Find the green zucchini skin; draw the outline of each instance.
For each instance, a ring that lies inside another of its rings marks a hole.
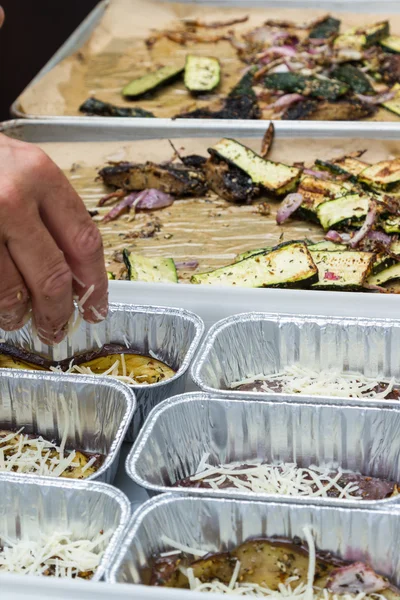
[[[296,287],[308,287],[318,280],[318,272],[305,243],[301,241],[294,241],[279,245],[270,251],[254,255],[228,266],[206,273],[196,274],[191,279],[191,284],[218,285],[253,288],[266,287],[277,287],[281,288]]]
[[[380,44],[384,50],[391,53],[400,54],[400,36],[390,35],[380,40]]]
[[[339,228],[350,225],[357,225],[363,221],[367,214],[369,209],[369,195],[349,194],[342,197],[322,203],[317,208],[317,216],[324,230],[328,230],[332,228]]]
[[[129,281],[136,281],[156,283],[178,283],[178,277],[174,261],[170,258],[154,257],[151,258],[131,253],[127,249],[123,249],[123,258],[128,274]]]
[[[191,55],[187,55],[186,60],[184,76],[184,82],[187,89],[194,94],[198,94],[204,92],[209,92],[213,90],[219,85],[221,77],[221,68],[218,58]]]
[[[330,16],[327,16],[324,20],[314,26],[309,34],[309,38],[314,39],[328,39],[338,34],[340,26],[341,21],[337,19]]]
[[[282,91],[290,93],[300,93],[304,95],[319,99],[328,100],[335,100],[346,93],[348,90],[348,85],[340,81],[332,79],[324,79],[316,77],[310,77],[297,73],[290,72],[286,73],[274,73],[265,77],[264,82],[265,87],[270,89]]]
[[[343,82],[356,93],[365,94],[373,94],[374,90],[365,74],[359,69],[353,65],[349,64],[342,64],[334,68],[331,75],[336,79]]]
[[[368,276],[371,271],[375,256],[374,253],[343,250],[345,251],[321,251],[311,252],[311,255],[318,268],[319,278],[317,283],[311,286],[316,289],[333,290],[361,291]]]
[[[265,254],[271,252],[273,248],[272,246],[268,247],[267,247],[251,250],[246,251],[237,255],[234,262],[236,263],[256,255],[261,254]]]
[[[125,86],[122,91],[122,95],[127,98],[136,98],[155,91],[159,87],[170,83],[182,74],[184,67],[182,66],[173,66],[165,66],[151,73],[147,73],[141,77],[135,79]]]
[[[120,107],[101,101],[93,97],[91,97],[84,102],[79,108],[79,111],[86,114],[91,115],[110,117],[122,117],[145,118],[153,118],[156,116],[151,112],[140,108]]]
[[[395,97],[390,100],[382,104],[383,107],[388,110],[399,116],[400,116],[400,83],[396,83],[392,88],[392,91],[396,92]]]
[[[367,282],[370,285],[376,285],[381,286],[386,283],[400,279],[400,262],[395,262],[386,268],[382,270],[376,274],[373,274],[368,277]]]

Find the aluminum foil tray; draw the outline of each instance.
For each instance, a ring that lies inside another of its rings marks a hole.
[[[140,570],[147,566],[150,556],[171,549],[162,539],[163,534],[182,544],[208,551],[225,551],[253,537],[271,536],[304,537],[303,526],[311,526],[316,546],[322,550],[327,550],[348,560],[366,562],[379,572],[388,577],[397,586],[400,582],[400,556],[398,550],[398,541],[400,534],[400,513],[393,508],[379,511],[328,506],[302,505],[284,503],[188,496],[167,494],[148,500],[133,516],[123,543],[106,574],[106,580],[112,582],[141,583]]]
[[[218,398],[202,393],[189,393],[166,400],[153,410],[126,460],[127,474],[151,495],[170,491],[207,496],[238,498],[253,498],[271,501],[305,503],[373,508],[396,504],[396,498],[373,501],[366,501],[329,498],[307,498],[299,496],[281,496],[242,491],[236,488],[217,490],[191,487],[183,488],[171,487],[176,481],[194,474],[204,454],[210,454],[208,463],[215,464],[261,459],[276,463],[296,463],[303,468],[313,464],[335,466],[373,476],[400,482],[400,404],[397,409],[363,408],[348,406],[305,404],[284,401],[278,403],[251,399],[237,400]]]
[[[112,558],[120,544],[130,516],[130,503],[122,492],[108,485],[96,482],[77,482],[54,480],[38,477],[25,477],[20,474],[0,477],[0,540],[2,535],[12,540],[23,539],[34,539],[40,534],[49,534],[55,531],[70,532],[75,539],[86,537],[93,539],[102,529],[105,533],[112,532],[112,536],[104,545],[104,555],[91,581],[97,581],[101,579]]]
[[[170,380],[150,385],[140,385],[130,386],[136,395],[137,407],[127,434],[127,440],[133,441],[150,410],[162,400],[175,394],[183,392],[187,376],[187,372],[204,330],[204,324],[198,316],[188,311],[177,309],[152,306],[139,306],[128,304],[111,304],[107,319],[95,325],[82,321],[78,329],[57,346],[53,347],[42,344],[32,330],[31,321],[23,329],[11,333],[0,330],[0,337],[13,344],[56,360],[61,360],[91,349],[110,342],[125,343],[141,354],[150,355],[164,362],[177,372]]]
[[[340,318],[281,314],[257,313],[246,313],[227,318],[214,325],[206,336],[192,369],[192,380],[205,392],[224,394],[228,398],[242,398],[247,397],[310,402],[310,397],[298,394],[287,396],[270,392],[245,392],[229,389],[231,383],[262,374],[267,375],[279,372],[287,366],[295,364],[316,370],[354,371],[372,377],[387,379],[393,377],[400,382],[400,321],[381,319]],[[399,406],[399,402],[382,399],[358,399],[323,396],[312,396],[311,401],[335,404]]]
[[[112,483],[118,468],[120,448],[129,425],[136,405],[134,394],[127,386],[108,377],[57,374],[38,372],[17,371],[11,370],[0,370],[0,429],[18,430],[23,427],[25,433],[39,433],[46,439],[60,442],[67,426],[68,432],[66,448],[102,453],[106,458],[100,469],[86,479]],[[64,395],[66,406],[60,402],[60,395]],[[23,475],[23,477],[35,477],[32,475]]]

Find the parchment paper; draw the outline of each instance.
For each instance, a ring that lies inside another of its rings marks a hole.
[[[315,241],[323,240],[323,230],[317,225],[291,219],[281,226],[276,225],[275,217],[279,202],[267,198],[271,206],[271,214],[267,216],[260,215],[256,204],[249,206],[234,205],[224,201],[212,194],[200,199],[178,200],[170,207],[149,213],[138,212],[135,218],[131,215],[124,215],[117,220],[103,225],[100,220],[109,211],[110,207],[97,208],[97,201],[109,190],[96,178],[97,172],[107,161],[134,160],[138,162],[149,160],[157,162],[172,158],[172,150],[167,140],[147,140],[127,143],[111,141],[106,143],[80,142],[44,143],[40,145],[64,171],[85,202],[88,209],[98,209],[100,214],[93,218],[98,224],[104,240],[107,268],[117,275],[121,272],[122,265],[114,260],[115,253],[125,248],[143,255],[170,257],[177,261],[197,260],[199,264],[196,270],[179,270],[180,280],[188,280],[192,274],[228,264],[233,261],[236,254],[250,249],[277,244],[282,241],[309,238]],[[344,139],[275,139],[269,158],[291,164],[297,161],[305,161],[310,167],[316,158],[331,159],[352,151],[369,148],[363,159],[374,162],[400,155],[400,141],[391,141]],[[207,156],[207,148],[217,142],[217,138],[174,140],[174,145],[183,152],[196,153]],[[155,223],[160,227],[151,238],[133,237],[147,227],[147,223]],[[260,141],[253,138],[239,140],[256,151],[260,151]]]
[[[154,0],[112,0],[102,20],[87,43],[76,53],[60,63],[35,84],[27,88],[19,98],[19,109],[26,114],[37,116],[52,116],[79,115],[78,108],[90,95],[121,106],[138,106],[149,110],[159,117],[172,117],[179,113],[206,106],[219,106],[219,99],[227,93],[239,79],[246,65],[237,58],[236,52],[227,41],[210,44],[189,43],[183,47],[164,38],[149,51],[144,42],[154,30],[171,29],[181,26],[180,19],[189,18],[210,22],[249,15],[249,22],[233,26],[235,31],[243,32],[260,25],[268,19],[289,19],[299,23],[307,22],[326,13],[326,10],[302,9],[278,9],[272,8],[256,9],[206,7],[192,4],[161,3]],[[218,92],[202,99],[192,98],[181,81],[162,89],[149,99],[128,102],[121,96],[121,89],[131,80],[161,65],[183,63],[187,52],[218,57],[221,61],[223,77]],[[334,15],[342,20],[342,32],[347,28],[389,19],[392,33],[400,36],[400,14],[360,14],[334,11]],[[386,121],[399,121],[397,116],[381,108],[371,120]],[[230,28],[214,30],[201,30],[208,34],[217,32],[226,33]]]

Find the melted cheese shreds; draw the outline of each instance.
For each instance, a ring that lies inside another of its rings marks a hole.
[[[126,375],[119,375],[119,367],[120,361],[121,360],[117,359],[110,368],[106,371],[100,374],[93,372],[91,368],[87,366],[81,365],[74,365],[72,360],[69,366],[68,370],[64,371],[59,366],[55,367],[50,367],[51,372],[62,374],[67,373],[71,373],[85,375],[104,376],[108,376],[128,384],[133,385],[149,385],[146,383],[140,383],[133,377],[133,373]]]
[[[297,365],[286,366],[282,372],[266,375],[262,374],[233,383],[230,388],[234,389],[244,384],[250,384],[256,381],[266,381],[261,387],[262,391],[277,393],[276,388],[271,387],[270,383],[276,383],[281,387],[279,393],[290,394],[316,395],[338,397],[370,398],[383,399],[392,391],[395,384],[394,377],[388,381],[367,377],[360,373],[342,372],[331,370],[316,371]],[[383,391],[378,392],[374,389],[383,383],[387,386]]]
[[[363,497],[352,495],[360,489],[355,482],[349,482],[344,487],[337,484],[343,474],[351,472],[346,470],[311,465],[307,468],[299,467],[294,463],[267,464],[260,461],[245,461],[245,465],[241,463],[233,463],[215,466],[207,463],[209,454],[205,454],[201,460],[195,475],[189,478],[194,482],[201,480],[207,483],[214,489],[219,489],[228,479],[233,485],[231,486],[242,490],[258,493],[275,494],[291,496],[316,497],[327,497],[329,491],[336,489],[339,493],[338,498],[361,499]]]
[[[50,535],[38,535],[36,540],[24,540],[12,541],[0,536],[0,572],[4,572],[28,575],[51,575],[57,577],[73,578],[82,573],[93,573],[97,568],[103,554],[100,548],[109,538],[111,534],[100,534],[93,540],[83,539],[77,540],[72,538],[71,533],[54,532]]]

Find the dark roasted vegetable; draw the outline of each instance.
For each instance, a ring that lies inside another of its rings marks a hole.
[[[161,86],[171,82],[183,72],[183,66],[169,65],[161,68],[154,72],[148,73],[140,77],[135,79],[123,88],[122,92],[123,96],[130,98],[135,98],[154,91]]]
[[[342,64],[335,67],[332,72],[332,76],[336,79],[343,82],[356,93],[365,94],[370,94],[374,93],[374,90],[365,74],[359,69],[353,65],[349,64]]]
[[[217,58],[191,55],[187,55],[186,60],[184,76],[184,82],[187,89],[191,92],[196,93],[212,91],[219,85],[221,73],[220,64]]]
[[[200,170],[189,168],[182,165],[175,165],[171,164],[159,165],[149,162],[144,164],[126,163],[121,163],[117,165],[105,167],[98,172],[105,184],[131,191],[149,189],[153,188],[175,196],[200,196],[204,194],[207,189],[207,187],[204,175]]]
[[[320,204],[329,200],[341,197],[347,192],[342,183],[328,180],[324,180],[308,175],[302,175],[299,186],[297,191],[303,196],[303,202],[297,211],[296,214],[308,219],[318,222],[317,213],[317,208]]]
[[[250,176],[254,184],[263,186],[266,189],[276,194],[281,195],[291,191],[295,186],[301,174],[301,170],[295,167],[291,167],[280,163],[276,163],[262,158],[250,149],[234,140],[225,138],[209,149],[210,154],[215,154],[220,158],[233,165],[241,169]]]
[[[388,191],[397,188],[400,184],[400,158],[392,160],[382,161],[369,166],[360,173],[358,177],[359,181],[374,189]]]
[[[215,157],[211,157],[204,165],[204,171],[209,187],[219,196],[229,202],[240,203],[250,203],[258,191],[258,189],[253,183],[252,179],[243,171],[233,165],[229,164],[224,161],[218,161]]]
[[[178,281],[177,273],[174,261],[170,258],[154,257],[146,257],[132,253],[125,249],[123,252],[123,257],[128,273],[128,279],[131,281],[138,281],[156,283],[177,283]]]
[[[332,79],[325,79],[318,77],[305,76],[299,73],[292,72],[286,73],[274,73],[265,77],[264,82],[266,88],[283,91],[291,93],[296,92],[306,96],[310,96],[319,99],[334,100],[343,95],[348,91],[348,85],[340,81]]]
[[[354,291],[362,289],[365,281],[371,271],[374,260],[374,254],[366,252],[346,251],[321,251],[311,252],[311,256],[318,269],[319,281],[312,286],[316,288],[323,289],[353,290]]]
[[[328,15],[326,18],[315,25],[312,29],[309,35],[309,38],[314,39],[328,39],[338,33],[340,26],[340,20],[334,18]]]
[[[359,174],[369,165],[362,161],[357,158],[350,156],[345,156],[331,162],[329,161],[323,161],[319,159],[316,160],[316,164],[319,168],[323,170],[327,170],[331,172],[335,175],[349,175],[349,181],[355,183]]]
[[[357,120],[372,116],[376,112],[377,107],[373,105],[368,105],[358,100],[352,99],[348,100],[344,99],[333,102],[319,102],[307,99],[299,102],[285,111],[281,118],[284,120],[305,120],[348,121]]]
[[[110,117],[116,117],[151,118],[155,115],[149,111],[140,108],[120,107],[104,102],[92,97],[88,99],[80,106],[79,111],[91,115]]]
[[[198,274],[191,277],[191,282],[196,284],[219,285],[254,288],[259,287],[306,287],[312,284],[317,278],[317,269],[313,262],[304,242],[298,242],[294,241],[277,246],[270,252],[257,254],[228,266],[217,269],[208,273]]]

